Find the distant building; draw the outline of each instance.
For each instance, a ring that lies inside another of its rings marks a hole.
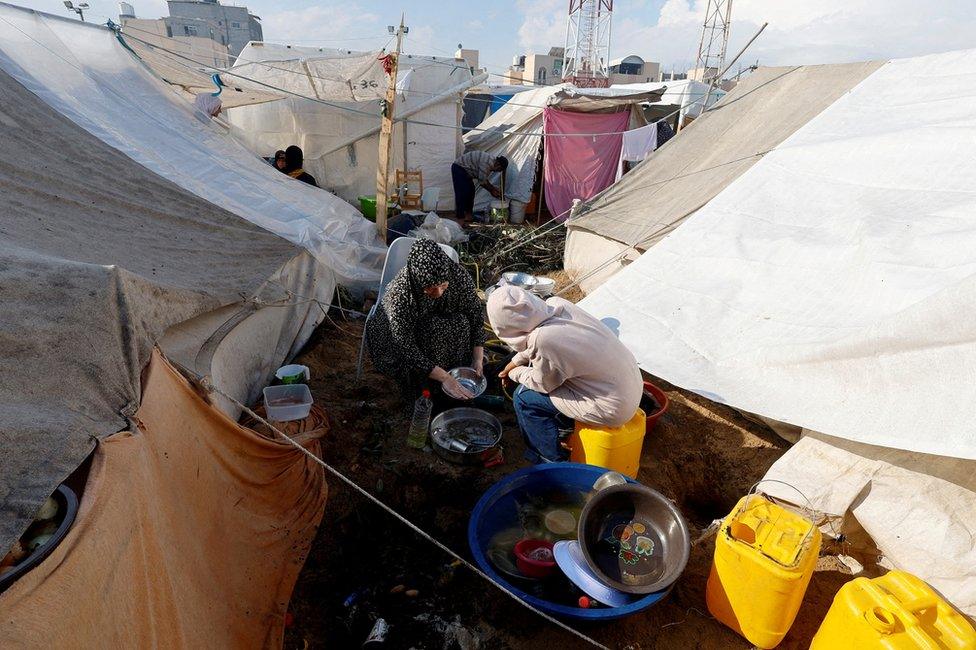
[[[463,59],[467,64],[473,74],[480,72],[479,61],[480,54],[479,50],[473,49],[463,49],[460,44],[455,54],[455,59]]]
[[[209,38],[221,45],[226,46],[231,56],[235,58],[249,41],[263,41],[263,32],[259,17],[250,13],[247,7],[222,5],[216,0],[168,0],[169,17],[164,19],[168,29],[168,35],[174,37],[198,37]]]
[[[506,74],[507,83],[515,85],[553,85],[562,83],[565,53],[563,47],[552,47],[548,54],[516,55]],[[659,63],[646,61],[637,55],[631,55],[610,61],[610,84],[644,83],[661,81],[661,67]]]
[[[673,70],[670,72],[662,72],[661,79],[662,82],[667,81],[671,81],[688,80],[688,75],[684,72],[676,72]]]
[[[121,13],[119,22],[129,35],[144,41],[152,45],[176,52],[199,63],[220,68],[228,68],[231,64],[231,58],[226,45],[222,45],[208,37],[198,36],[180,36],[172,35],[172,30],[167,24],[166,19],[139,19],[130,14]]]
[[[506,75],[507,83],[514,85],[536,85],[541,86],[558,84],[562,82],[562,75],[564,59],[564,47],[552,47],[548,54],[539,54],[519,55],[514,57],[512,66],[510,66]]]
[[[646,61],[638,55],[631,55],[611,60],[609,68],[610,80],[611,85],[619,84],[657,82],[661,81],[661,67],[660,63]]]

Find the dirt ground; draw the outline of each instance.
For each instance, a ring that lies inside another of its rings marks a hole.
[[[450,557],[337,480],[331,478],[328,505],[316,540],[291,601],[292,624],[286,629],[285,648],[359,648],[378,616],[391,625],[385,647],[429,649],[587,647],[582,641],[536,616],[466,569],[452,566]],[[528,464],[522,460],[523,445],[509,405],[499,416],[504,425],[505,464],[489,469],[461,467],[446,463],[433,454],[406,447],[407,408],[392,385],[367,365],[362,383],[354,377],[362,322],[338,320],[324,323],[297,362],[311,367],[313,396],[328,409],[333,427],[322,443],[325,460],[459,554],[470,559],[466,535],[469,514],[482,493],[499,478]],[[673,499],[687,518],[694,541],[713,520],[724,516],[790,445],[769,430],[703,398],[657,381],[670,398],[670,407],[645,442],[638,480]],[[578,629],[609,647],[642,650],[654,648],[747,648],[751,645],[708,615],[703,597],[714,548],[714,536],[695,543],[687,569],[670,595],[652,609],[622,620],[598,625],[580,625]],[[824,556],[812,580],[800,613],[781,648],[807,648],[839,587],[852,577],[837,570],[835,558]]]

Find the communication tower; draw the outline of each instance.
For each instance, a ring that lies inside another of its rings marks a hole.
[[[609,87],[609,59],[613,5],[613,0],[570,0],[563,68],[563,81],[572,83],[578,87]]]
[[[689,77],[704,82],[709,82],[722,72],[725,66],[725,59],[731,24],[731,18],[732,0],[708,0],[696,64],[694,69]]]

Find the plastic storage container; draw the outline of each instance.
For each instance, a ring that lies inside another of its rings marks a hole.
[[[857,578],[845,584],[836,595],[824,621],[811,644],[811,650],[862,649],[906,650],[911,649],[935,649],[959,650],[976,648],[976,632],[966,619],[947,603],[923,581],[913,575],[900,571],[892,571],[876,579]]]
[[[376,216],[377,205],[375,196],[359,196],[358,200],[360,204],[360,208],[363,215],[367,219],[375,222]]]
[[[760,648],[767,649],[777,646],[789,630],[799,609],[817,561],[821,542],[821,532],[810,521],[757,495],[749,495],[741,499],[722,524],[717,537],[713,563],[706,589],[706,603],[713,616]]]
[[[638,409],[633,418],[621,427],[613,428],[599,427],[577,421],[574,432],[568,441],[571,450],[570,461],[599,466],[616,471],[636,479],[639,468],[641,451],[646,428],[646,417],[643,410]]]
[[[306,384],[291,384],[265,387],[263,391],[266,413],[269,420],[284,422],[288,421],[301,420],[308,417],[313,401],[309,388]]]

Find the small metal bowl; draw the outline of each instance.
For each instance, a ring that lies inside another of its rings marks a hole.
[[[484,393],[487,387],[487,378],[479,375],[473,368],[467,367],[458,367],[449,371],[449,374],[457,380],[461,385],[469,390],[472,394],[472,399],[477,397]],[[451,393],[442,385],[442,390],[450,397],[457,400],[465,401],[465,398],[460,397]]]
[[[522,272],[507,272],[502,274],[502,279],[505,283],[520,287],[527,290],[531,290],[538,282],[538,278],[536,276]]]
[[[553,292],[555,287],[555,280],[551,278],[538,276],[536,278],[536,283],[531,287],[531,291],[543,298],[550,296]]]

